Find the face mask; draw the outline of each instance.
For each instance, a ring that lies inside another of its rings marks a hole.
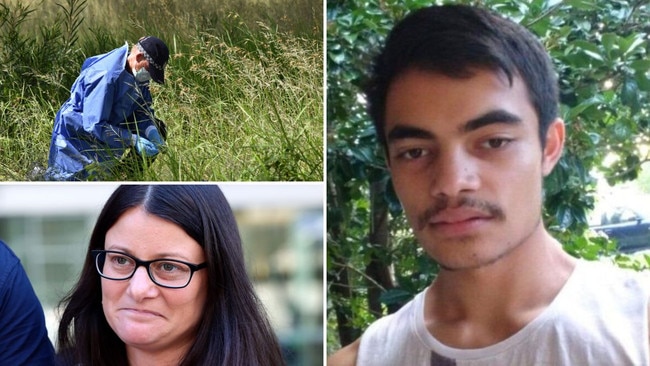
[[[152,79],[148,71],[143,67],[137,71],[133,71],[133,74],[137,82],[146,82]]]

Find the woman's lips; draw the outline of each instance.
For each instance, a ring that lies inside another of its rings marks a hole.
[[[145,309],[131,308],[122,308],[121,310],[125,311],[130,314],[137,316],[146,317],[164,317],[160,313],[153,311]]]

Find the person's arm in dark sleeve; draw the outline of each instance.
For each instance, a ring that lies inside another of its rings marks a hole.
[[[36,296],[24,270],[19,261],[4,243],[0,242],[0,365],[54,365],[54,349],[48,337],[43,310],[41,304]]]

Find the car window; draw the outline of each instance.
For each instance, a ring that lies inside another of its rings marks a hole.
[[[608,221],[612,224],[622,223],[627,222],[632,222],[638,220],[639,217],[637,213],[632,210],[624,208],[619,208],[613,212],[611,216]]]

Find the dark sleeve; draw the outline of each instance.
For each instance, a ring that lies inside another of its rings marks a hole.
[[[18,259],[5,244],[0,241],[0,365],[54,365],[54,349],[48,337],[43,310],[39,301]]]

